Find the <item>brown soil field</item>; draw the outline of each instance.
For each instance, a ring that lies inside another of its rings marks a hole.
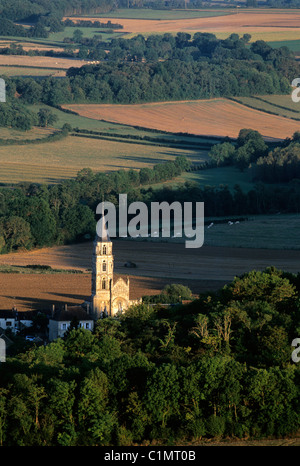
[[[126,105],[90,104],[65,105],[64,107],[72,110],[85,117],[125,124],[139,126],[173,132],[183,132],[200,135],[237,137],[241,128],[249,128],[257,130],[267,139],[284,139],[299,130],[299,122],[282,117],[269,114],[262,111],[253,109],[223,98],[180,102],[165,102]]]
[[[131,298],[135,299],[144,295],[159,293],[164,286],[169,283],[181,283],[189,287],[196,294],[206,291],[219,289],[235,277],[251,270],[262,270],[272,265],[280,269],[294,273],[299,272],[300,251],[212,247],[207,246],[197,249],[186,249],[183,244],[148,242],[115,239],[114,243],[115,275],[130,276],[131,282]],[[78,274],[0,274],[0,309],[9,309],[15,304],[20,311],[35,309],[49,309],[52,303],[79,303],[89,296],[91,287],[91,267],[92,241],[81,244],[40,249],[29,252],[21,252],[0,256],[0,264],[6,264],[23,266],[32,264],[49,265],[53,268],[80,270],[86,273]],[[123,265],[130,260],[136,264],[136,268],[127,268]]]
[[[35,56],[9,55],[0,55],[0,65],[7,65],[12,66],[14,65],[30,67],[31,66],[37,67],[54,68],[58,68],[67,69],[71,67],[80,67],[88,63],[83,60],[70,59],[64,58],[51,57]]]
[[[269,30],[280,31],[286,30],[286,28],[294,28],[300,30],[300,13],[296,12],[292,15],[288,13],[271,14],[267,13],[263,14],[254,12],[250,13],[238,12],[231,15],[212,17],[182,19],[170,20],[150,20],[113,18],[123,25],[122,32],[137,33],[158,33],[184,31],[205,32],[232,32],[247,33],[249,30],[258,32],[269,31]],[[74,21],[82,19],[89,20],[95,20],[95,18],[81,17],[69,17]],[[112,18],[101,18],[101,21],[106,22]]]

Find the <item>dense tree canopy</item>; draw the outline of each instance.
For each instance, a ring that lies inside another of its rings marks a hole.
[[[291,360],[291,343],[299,330],[299,276],[269,268],[261,272],[253,271],[236,278],[224,288],[215,293],[206,293],[195,298],[187,305],[178,304],[168,308],[143,304],[135,306],[119,317],[99,320],[93,333],[83,329],[71,329],[63,339],[59,339],[45,346],[31,346],[25,351],[9,356],[5,364],[0,365],[0,445],[56,446],[128,445],[152,441],[158,442],[186,441],[225,436],[261,438],[267,436],[293,435],[299,428],[299,367]]]
[[[178,33],[175,37],[170,34],[148,36],[146,40],[142,35],[129,39],[113,39],[109,44],[96,38],[90,39],[81,38],[81,31],[75,29],[76,41],[82,42],[77,55],[70,51],[65,52],[70,56],[100,60],[99,65],[86,65],[79,68],[70,68],[67,73],[67,77],[58,80],[51,77],[38,80],[31,78],[15,78],[11,80],[23,102],[31,104],[38,101],[55,106],[65,103],[78,102],[130,103],[208,98],[214,97],[265,94],[281,94],[290,92],[290,83],[294,76],[300,73],[300,64],[285,46],[275,50],[263,41],[254,42],[249,48],[247,35],[240,37],[234,33],[227,39],[217,39],[213,34],[203,33],[195,33],[193,37],[184,33]],[[17,53],[16,48],[2,48],[2,53]],[[19,53],[27,53],[19,48]]]

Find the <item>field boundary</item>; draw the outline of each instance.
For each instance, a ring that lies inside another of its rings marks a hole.
[[[189,149],[193,148],[203,150],[209,150],[216,142],[205,143],[190,141],[185,141],[181,140],[177,141],[174,140],[170,142],[160,138],[155,139],[148,136],[123,135],[119,134],[101,132],[84,130],[73,130],[76,131],[70,135],[80,137],[85,137],[89,138],[110,140],[119,142],[123,142],[132,144],[153,145],[160,147],[164,147],[185,148]]]
[[[49,135],[44,138],[28,139],[0,139],[0,146],[15,145],[39,144],[54,142],[65,138],[68,136],[68,132],[64,130],[60,130],[62,131],[56,131],[53,133]]]

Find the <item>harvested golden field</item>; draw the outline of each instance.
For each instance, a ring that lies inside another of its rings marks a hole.
[[[189,287],[196,294],[209,290],[216,290],[233,280],[234,276],[239,275],[254,269],[262,270],[268,266],[273,265],[280,269],[295,273],[299,272],[300,251],[213,247],[207,246],[197,249],[188,249],[182,244],[114,240],[114,246],[115,270],[116,274],[124,276],[129,275],[131,282],[131,297],[136,298],[148,294],[158,294],[167,283],[181,283]],[[21,310],[41,308],[49,310],[51,303],[79,303],[89,296],[91,289],[91,273],[73,274],[6,274],[0,273],[0,309],[10,309],[14,304]],[[22,252],[0,256],[0,264],[20,265],[25,266],[34,264],[49,265],[53,268],[70,269],[76,269],[86,273],[91,268],[92,242],[74,245],[46,248],[29,252]],[[135,269],[127,269],[124,265],[129,259],[137,265]]]
[[[13,66],[0,66],[0,75],[12,76],[16,77],[17,76],[28,76],[32,77],[35,76],[44,77],[49,76],[58,77],[62,77],[66,76],[66,70],[57,70],[53,68],[33,67],[29,67],[23,66],[25,67]]]
[[[239,12],[229,15],[223,16],[195,18],[167,20],[157,20],[113,18],[123,25],[122,32],[133,33],[159,33],[184,31],[199,32],[223,32],[248,33],[250,30],[255,32],[264,31],[283,31],[287,28],[295,28],[295,34],[300,34],[300,13],[298,9],[293,14],[281,12],[277,14],[252,12],[254,13]],[[83,17],[69,17],[74,21],[81,19],[95,20],[95,18]],[[112,18],[101,18],[101,21],[106,22]]]
[[[33,127],[31,130],[25,131],[9,128],[1,127],[0,130],[0,138],[3,139],[8,139],[21,140],[28,139],[32,140],[37,139],[41,139],[46,137],[52,134],[57,131],[53,128],[51,128]]]
[[[30,50],[49,51],[51,50],[56,52],[60,52],[65,51],[63,47],[56,47],[49,45],[26,41],[19,41],[15,39],[9,40],[5,39],[2,40],[0,40],[0,46],[1,48],[6,47],[10,47],[11,45],[22,46],[22,48],[26,51]]]
[[[270,115],[258,110],[252,109],[224,98],[181,102],[163,102],[143,104],[125,105],[91,104],[64,105],[64,107],[74,111],[85,117],[104,120],[119,123],[139,126],[173,132],[183,132],[200,135],[237,137],[241,128],[249,128],[257,130],[267,139],[284,139],[299,130],[299,123],[280,116]]]
[[[192,161],[197,162],[202,161],[205,155],[203,151],[190,149],[186,150],[155,146],[96,139],[81,137],[69,136],[66,138],[58,141],[32,145],[0,146],[0,163],[1,167],[0,182],[9,183],[16,183],[21,181],[54,183],[64,179],[75,177],[82,168],[90,168],[94,171],[109,171],[122,169],[150,167],[157,163],[172,160],[178,155],[185,155]],[[25,132],[22,138],[27,138]]]
[[[15,66],[13,65],[31,67],[56,68],[67,69],[71,67],[80,67],[88,63],[83,60],[80,60],[54,57],[34,56],[9,55],[0,55],[0,66],[3,65]]]

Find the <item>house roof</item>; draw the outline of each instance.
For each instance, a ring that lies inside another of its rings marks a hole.
[[[16,312],[11,310],[0,310],[0,318],[16,318]]]
[[[5,341],[6,345],[6,347],[8,347],[13,344],[12,340],[6,335],[5,336],[4,330],[0,328],[0,338]]]
[[[52,320],[61,321],[70,321],[75,318],[79,320],[93,320],[93,318],[80,306],[68,306],[68,308],[66,309],[57,310],[52,318]]]

